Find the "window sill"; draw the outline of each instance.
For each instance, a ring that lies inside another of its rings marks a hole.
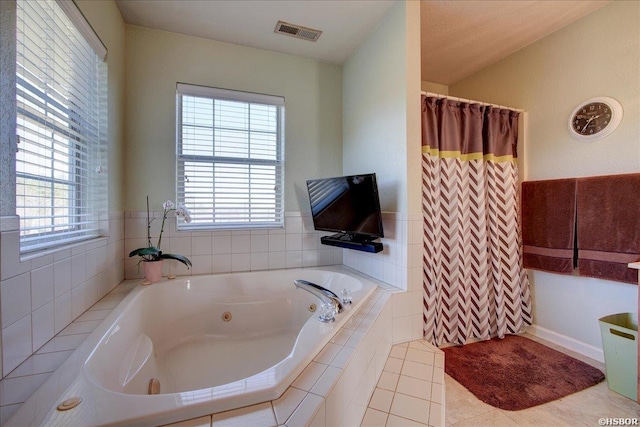
[[[108,236],[100,236],[96,237],[60,245],[55,247],[50,248],[31,251],[20,254],[20,262],[24,262],[32,260],[41,257],[57,253],[65,250],[69,250],[77,247],[89,244],[98,244],[98,246],[102,246],[99,244],[108,240]]]

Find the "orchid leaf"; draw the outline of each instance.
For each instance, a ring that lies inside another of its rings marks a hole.
[[[178,261],[182,263],[188,268],[193,265],[192,264],[190,260],[186,257],[182,255],[174,254],[160,253],[159,258],[162,259],[173,259]]]
[[[188,268],[192,266],[191,261],[186,256],[175,254],[164,254],[160,249],[165,225],[168,213],[175,210],[177,216],[183,216],[186,222],[190,222],[190,213],[184,204],[180,203],[178,209],[170,199],[163,203],[163,209],[162,222],[160,228],[160,232],[158,238],[157,243],[154,247],[151,242],[151,223],[155,220],[150,216],[149,199],[147,195],[147,247],[139,248],[134,250],[129,253],[129,257],[140,256],[140,262],[147,262],[156,261],[164,259],[171,259],[176,260],[184,264]]]
[[[144,257],[145,256],[155,256],[161,253],[159,249],[155,247],[151,246],[151,247],[140,248],[136,249],[131,252],[130,251],[129,257],[138,256]]]

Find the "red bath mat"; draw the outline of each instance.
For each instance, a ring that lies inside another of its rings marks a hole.
[[[552,401],[592,386],[604,380],[604,375],[600,370],[567,355],[521,336],[508,335],[503,339],[497,339],[442,349],[445,353],[445,371],[482,401],[495,407],[511,411],[520,410]]]

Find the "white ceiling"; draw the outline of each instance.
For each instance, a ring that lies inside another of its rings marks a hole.
[[[325,62],[341,64],[345,61],[375,27],[395,2],[388,0],[307,0],[301,1],[279,0],[115,0],[126,23],[152,28],[296,55],[312,58]],[[312,42],[274,33],[278,20],[323,31],[318,41]]]
[[[343,63],[362,42],[394,4],[394,0],[115,0],[126,23],[301,56],[338,64]],[[421,0],[421,13],[422,80],[448,85],[470,75],[607,4],[612,0],[464,0]],[[311,42],[273,33],[278,20],[324,31],[317,42]]]
[[[421,2],[421,47],[422,53],[421,68],[422,80],[447,85],[454,83],[579,19],[607,4],[612,0],[590,0],[582,1],[552,0],[535,1],[513,0],[470,0],[462,1],[440,0],[422,1]]]

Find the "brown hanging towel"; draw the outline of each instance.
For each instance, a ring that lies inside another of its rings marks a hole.
[[[581,178],[577,179],[577,197],[578,265],[580,275],[628,283],[637,284],[637,270],[629,269],[626,264],[640,260],[640,174],[626,174]]]
[[[523,263],[525,268],[568,274],[572,274],[574,267],[574,262],[576,211],[576,179],[558,179],[556,180],[530,181],[522,182],[521,205],[523,248]]]

